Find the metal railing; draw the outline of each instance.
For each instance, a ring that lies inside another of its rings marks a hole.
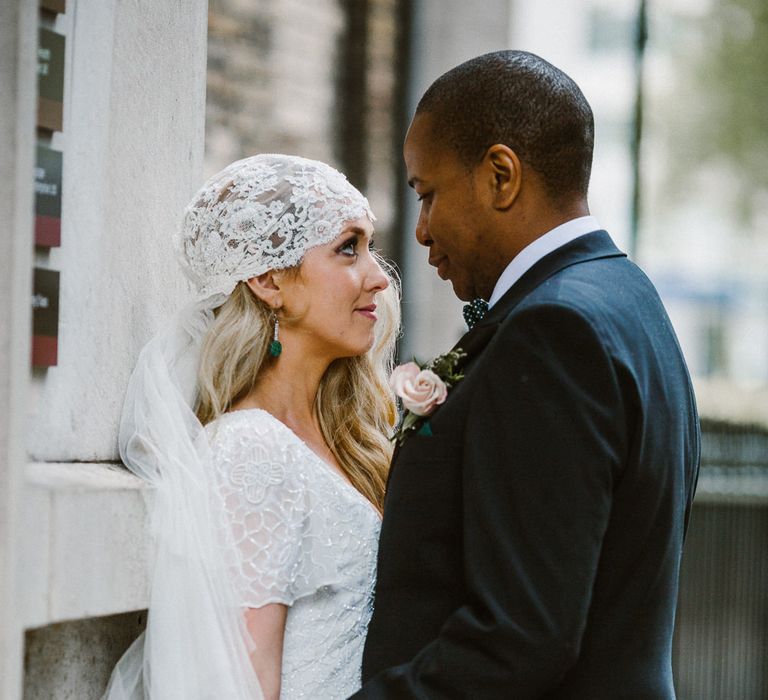
[[[676,688],[680,700],[765,700],[768,696],[768,429],[760,427],[705,421],[702,425],[702,466],[683,558],[674,647],[674,668]]]

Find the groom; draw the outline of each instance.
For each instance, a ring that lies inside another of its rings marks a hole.
[[[375,608],[365,649],[361,698],[673,699],[671,648],[681,552],[698,470],[699,428],[691,382],[676,337],[654,287],[589,214],[586,197],[593,149],[593,117],[584,96],[568,76],[535,55],[517,51],[502,51],[472,59],[440,77],[421,99],[403,147],[409,180],[422,203],[415,234],[441,278],[450,280],[459,299],[487,299],[489,313],[457,343],[465,353],[464,376],[428,420],[430,429],[408,434],[393,461],[381,535]]]

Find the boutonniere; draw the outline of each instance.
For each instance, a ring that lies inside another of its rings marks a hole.
[[[457,369],[459,362],[467,354],[458,348],[421,365],[414,361],[397,366],[390,377],[390,384],[396,395],[401,399],[405,413],[392,438],[400,445],[411,431],[423,432],[429,429],[428,417],[446,400],[449,392],[464,376]]]

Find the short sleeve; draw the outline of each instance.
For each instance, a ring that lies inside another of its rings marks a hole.
[[[259,607],[271,603],[293,604],[296,599],[315,593],[322,586],[331,585],[338,579],[331,541],[327,505],[319,494],[314,492],[303,463],[306,458],[295,436],[284,426],[266,414],[243,410],[244,415],[227,418],[216,430],[211,443],[219,493],[224,507],[224,529],[227,565],[239,600],[244,607]]]

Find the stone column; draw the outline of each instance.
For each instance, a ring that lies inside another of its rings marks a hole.
[[[37,4],[36,0],[9,0],[0,4],[0,81],[2,96],[0,103],[0,242],[0,697],[12,699],[20,697],[23,648],[22,626],[16,611],[15,587],[19,501],[24,460],[23,445],[23,421],[28,381],[31,323],[32,236],[33,224],[33,162],[35,131],[36,86]]]

